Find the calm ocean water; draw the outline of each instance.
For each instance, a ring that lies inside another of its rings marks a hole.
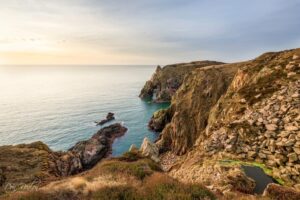
[[[153,112],[161,108],[165,108],[169,104],[154,104],[140,100],[138,97],[139,92],[146,80],[150,78],[155,69],[155,66],[5,66],[1,66],[0,71],[0,145],[26,143],[40,140],[46,143],[54,150],[66,150],[80,140],[84,140],[89,138],[102,127],[95,126],[94,121],[104,118],[108,112],[114,112],[116,119],[114,122],[122,122],[130,129],[124,136],[116,140],[113,145],[113,155],[119,155],[128,149],[132,144],[140,145],[144,137],[148,137],[154,140],[156,135],[147,129],[147,124]]]

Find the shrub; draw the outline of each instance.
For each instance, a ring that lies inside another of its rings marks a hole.
[[[116,186],[112,187],[106,187],[99,190],[93,193],[92,192],[91,199],[100,200],[136,200],[140,199],[138,196],[136,189],[132,188],[134,187],[124,186]]]
[[[135,177],[141,180],[145,178],[147,176],[151,175],[153,171],[152,170],[150,166],[143,160],[139,160],[139,161],[127,163],[128,162],[115,161],[111,161],[106,163],[101,166],[102,170],[105,171],[112,173],[118,173],[127,174]]]

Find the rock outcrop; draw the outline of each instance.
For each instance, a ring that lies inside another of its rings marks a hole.
[[[167,124],[161,134],[161,138],[158,142],[161,151],[171,150],[177,154],[184,154],[190,148],[191,148],[202,130],[204,130],[207,124],[210,111],[220,98],[226,91],[234,76],[238,68],[244,64],[242,62],[237,64],[229,64],[205,67],[193,71],[184,79],[183,83],[174,96],[171,105],[169,109],[171,113],[175,113],[172,116],[171,122]]]
[[[151,118],[148,124],[149,129],[156,132],[161,132],[167,124],[171,121],[173,114],[172,110],[170,109],[161,109],[157,111],[156,111]]]
[[[155,143],[152,143],[146,136],[146,139],[145,137],[141,146],[140,150],[139,150],[142,156],[148,157],[155,161],[155,162],[159,162],[159,157],[158,159],[159,153],[159,152],[158,148]]]
[[[78,143],[68,151],[64,152],[54,152],[45,144],[41,142],[36,142],[29,144],[23,144],[12,146],[0,146],[0,187],[2,186],[6,188],[6,190],[14,190],[27,184],[34,185],[42,185],[47,182],[55,180],[59,178],[79,173],[95,165],[99,161],[110,153],[112,143],[114,138],[122,136],[128,129],[119,124],[114,124],[100,130],[89,140]]]
[[[236,156],[241,159],[252,160],[262,163],[273,169],[273,176],[282,179],[287,183],[295,184],[300,182],[299,169],[300,171],[299,149],[300,139],[299,135],[300,125],[300,99],[299,95],[300,89],[300,59],[294,59],[295,55],[300,55],[300,48],[296,50],[265,54],[256,59],[257,64],[247,65],[240,68],[225,95],[217,103],[210,115],[207,128],[198,141],[207,153],[212,154],[219,152],[225,152]],[[291,65],[297,66],[291,69]]]
[[[169,174],[176,178],[185,182],[198,182],[216,187],[219,178],[227,181],[228,169],[223,171],[223,167],[216,164],[214,169],[211,164],[218,162],[213,160],[231,159],[238,162],[243,161],[251,163],[256,163],[267,168],[268,174],[286,185],[293,186],[300,183],[300,153],[299,149],[300,139],[300,61],[300,48],[276,53],[267,53],[255,59],[246,62],[206,67],[194,70],[184,80],[181,86],[177,91],[172,100],[171,107],[173,114],[171,121],[165,126],[157,143],[161,152],[170,151],[178,155],[185,155],[180,157],[180,161],[176,161],[170,169]],[[235,185],[221,181],[217,188],[227,192],[226,185],[234,189]],[[207,178],[202,174],[210,174]],[[204,165],[206,159],[209,164]]]
[[[142,98],[153,98],[154,101],[159,102],[170,102],[172,97],[180,86],[186,74],[197,68],[201,68],[206,66],[213,65],[224,64],[224,63],[213,61],[197,61],[199,62],[184,63],[169,65],[162,68],[158,66],[155,72],[150,80],[146,82],[139,96]]]
[[[127,130],[127,128],[123,127],[121,124],[117,123],[106,127],[105,127],[100,130],[95,134],[88,140],[79,142],[69,149],[72,153],[79,155],[83,168],[90,168],[94,166],[97,162],[108,155],[111,151],[111,147],[113,142],[115,138],[123,136]]]
[[[114,114],[114,113],[109,112],[106,117],[106,118],[102,120],[99,122],[94,122],[98,125],[104,125],[106,123],[111,121],[115,119]]]

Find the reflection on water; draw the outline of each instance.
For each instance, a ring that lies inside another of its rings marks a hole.
[[[265,189],[269,183],[275,183],[275,180],[271,177],[264,173],[264,171],[259,167],[253,166],[249,166],[243,165],[242,167],[245,172],[246,175],[251,178],[255,181],[256,185],[254,189],[254,192],[257,194],[262,194]]]

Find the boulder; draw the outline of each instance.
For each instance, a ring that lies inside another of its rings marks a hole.
[[[268,131],[276,131],[278,127],[276,124],[266,124],[265,126]]]
[[[296,153],[291,153],[287,155],[289,159],[289,162],[292,163],[298,160],[298,157]]]
[[[286,131],[296,131],[300,129],[296,126],[292,125],[285,125],[284,128]]]
[[[148,157],[149,157],[156,162],[159,162],[159,150],[155,143],[152,143],[147,137],[145,138],[144,139],[140,149],[141,155]]]
[[[292,59],[295,60],[299,59],[299,56],[295,54],[295,56],[294,54]]]
[[[131,152],[137,152],[139,149],[133,144],[132,144],[129,149],[128,151]]]

